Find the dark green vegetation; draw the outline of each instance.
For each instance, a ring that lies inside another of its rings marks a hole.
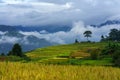
[[[15,44],[14,45],[12,49],[8,54],[9,55],[19,56],[22,57],[23,55],[21,46],[17,43]]]
[[[12,50],[11,48],[11,52],[10,50],[9,52],[6,56],[3,52],[0,57],[0,61],[13,61],[11,62],[22,61],[23,62],[30,61],[30,58],[25,55],[22,51],[21,45],[17,43],[15,45],[14,43]]]
[[[105,34],[105,38],[102,34],[101,39],[101,41],[114,41],[118,42],[119,41],[120,43],[120,30],[116,29],[111,29],[109,35],[107,37]]]
[[[88,38],[93,36],[91,36],[92,34],[92,32],[88,30],[89,31],[86,31],[83,33],[85,38],[86,36],[87,38],[87,42],[88,41],[90,40]]]

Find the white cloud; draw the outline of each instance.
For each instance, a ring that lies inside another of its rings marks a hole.
[[[67,13],[73,9],[73,7],[72,3],[68,3],[70,2],[63,4],[48,3],[46,2],[26,2],[11,0],[6,1],[8,0],[6,0],[5,3],[1,3],[0,6],[0,24],[15,25],[41,25],[50,23],[54,23],[56,21],[62,21],[61,18],[63,15],[64,13],[66,16],[66,12],[64,11],[67,11]],[[66,19],[68,20],[71,18]],[[60,13],[63,12],[62,14]],[[57,20],[55,19],[58,18]],[[65,21],[64,19],[63,21]]]
[[[120,5],[120,1],[118,0],[82,0],[3,0],[1,1],[5,3],[0,3],[0,24],[20,25],[41,25],[56,24],[54,23],[58,24],[71,23],[75,21],[82,21],[88,24],[96,24],[102,22],[107,18],[113,16],[120,14],[120,10],[119,9]]]
[[[80,41],[85,41],[86,39],[83,34],[86,30],[89,30],[93,32],[91,33],[93,33],[91,38],[90,39],[90,40],[95,41],[100,41],[101,37],[101,35],[109,35],[107,34],[111,31],[109,30],[114,28],[119,29],[120,29],[120,25],[111,25],[103,26],[99,28],[90,26],[88,25],[89,26],[85,26],[83,22],[80,21],[75,23],[74,24],[72,28],[69,32],[60,31],[55,33],[41,34],[38,32],[24,32],[20,31],[20,33],[28,36],[32,35],[38,37],[39,38],[43,38],[49,41],[58,43],[62,44],[69,43],[73,43],[75,39],[78,39]]]
[[[8,32],[4,32],[0,31],[0,35],[3,35],[7,33]]]
[[[27,45],[27,44],[31,44],[33,43],[29,42],[28,37],[33,36],[34,36],[40,39],[44,39],[43,38],[47,40],[48,41],[62,44],[71,43],[72,43],[76,40],[74,39],[78,39],[80,41],[85,41],[86,39],[83,34],[86,30],[89,30],[93,32],[91,33],[93,33],[91,38],[89,39],[92,41],[100,41],[101,37],[101,35],[109,35],[107,34],[111,31],[109,30],[114,28],[119,29],[120,29],[120,25],[109,25],[103,26],[99,28],[97,27],[93,27],[88,25],[86,26],[83,22],[79,21],[80,22],[75,22],[73,25],[71,30],[67,32],[61,31],[53,33],[49,33],[43,30],[44,31],[38,32],[37,31],[31,32],[27,32],[19,31],[19,33],[24,35],[24,37],[19,38],[18,39],[16,35],[16,37],[11,37],[3,35],[7,32],[0,32],[0,44],[3,43],[16,43],[18,42],[23,43]]]
[[[0,40],[0,44],[3,43],[1,44],[6,43],[15,43],[19,41],[20,39],[21,38],[13,37],[5,36],[1,36]]]

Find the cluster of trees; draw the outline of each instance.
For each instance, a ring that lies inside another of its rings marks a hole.
[[[18,43],[14,44],[14,45],[12,49],[8,54],[8,55],[12,55],[22,57],[23,55],[22,49],[20,45]]]
[[[109,44],[102,49],[102,48],[92,50],[90,53],[91,53],[91,59],[95,60],[104,58],[105,57],[111,57],[112,58],[112,62],[116,65],[114,66],[120,66],[120,45],[118,43],[114,42],[109,42]]]
[[[120,40],[120,30],[116,29],[111,29],[109,35],[107,36],[102,35],[101,37],[101,41],[115,41],[119,42]]]
[[[25,55],[23,54],[21,46],[17,43],[15,45],[14,43],[12,50],[8,52],[10,53],[7,54],[9,57],[10,55],[22,57]],[[3,53],[1,53],[1,56],[5,56],[5,54]]]
[[[117,43],[113,42],[109,42],[109,44],[102,50],[101,55],[108,55],[112,57],[113,62],[116,66],[120,66],[120,45]]]
[[[92,34],[93,33],[89,30],[88,30],[83,33],[84,37],[88,38],[87,39],[87,42],[90,42],[89,37],[93,37],[91,36]],[[75,43],[79,43],[80,42],[76,39],[75,38]]]
[[[108,37],[107,35],[102,35],[101,38],[101,42],[106,41],[113,41],[120,42],[120,30],[116,29],[111,29],[109,35],[108,33]],[[88,30],[83,33],[84,37],[86,37],[87,38],[87,42],[90,42],[89,38],[92,37],[92,31]],[[80,42],[76,39],[75,42],[76,43]]]

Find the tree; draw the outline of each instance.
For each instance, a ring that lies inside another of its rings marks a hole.
[[[9,56],[12,55],[12,51],[9,51],[7,55]]]
[[[3,53],[1,53],[1,56],[5,56],[5,54]]]
[[[22,50],[21,46],[17,43],[15,44],[14,45],[11,52],[10,51],[10,55],[13,55],[22,57],[22,55],[23,57]]]
[[[75,38],[75,43],[79,43],[80,42],[76,39]]]
[[[88,38],[91,37],[92,33],[92,32],[88,30],[89,31],[86,31],[83,33],[85,38],[86,36],[87,38],[87,42],[88,41],[90,40]]]
[[[101,37],[101,41],[105,41],[105,37],[102,35]]]
[[[114,66],[119,66],[120,68],[120,45],[114,42],[115,43],[110,43],[102,50],[100,55],[103,56],[111,56],[114,64],[116,65]]]
[[[120,30],[113,28],[115,29],[111,29],[107,37],[106,35],[105,37],[103,36],[101,36],[101,41],[115,41],[119,42],[120,40]]]
[[[119,39],[118,38],[119,34],[119,30],[115,29],[111,29],[110,33],[109,34],[109,39],[113,41],[118,41]]]

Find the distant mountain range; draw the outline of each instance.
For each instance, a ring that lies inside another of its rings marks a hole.
[[[107,20],[107,21],[98,25],[92,25],[90,26],[96,27],[100,27],[108,25],[111,25],[120,24],[120,20]]]
[[[15,39],[19,39],[16,41],[21,44],[23,48],[23,51],[27,51],[42,47],[44,47],[54,45],[59,43],[54,43],[47,40],[43,38],[39,38],[35,36],[31,35],[27,36],[23,34],[19,33],[19,31],[27,32],[31,32],[35,31],[40,33],[42,34],[46,32],[47,33],[52,33],[60,31],[66,31],[66,32],[70,30],[71,28],[69,26],[65,25],[56,25],[40,26],[30,26],[24,27],[26,26],[22,27],[24,26],[12,26],[4,25],[0,25],[0,30],[1,32],[5,32],[5,34],[0,34],[0,41],[1,39],[0,46],[0,53],[5,52],[3,53],[7,53],[12,47],[14,43],[17,43],[15,42],[8,42],[15,38]],[[11,39],[9,40],[5,41],[7,40],[5,39]]]
[[[31,35],[27,36],[20,33],[16,31],[15,32],[13,31],[11,32],[6,32],[5,34],[1,35],[0,36],[0,53],[5,52],[3,53],[8,53],[12,47],[14,45],[12,44],[19,43],[22,47],[24,52],[27,51],[29,51],[37,48],[49,46],[57,44],[55,43],[50,42],[45,39],[40,38],[42,39],[36,37],[36,36]]]
[[[44,30],[50,33],[52,33],[60,31],[69,31],[71,29],[70,25],[47,25],[45,26],[15,26],[16,29],[20,31],[28,31],[26,32],[32,31],[36,31],[40,32],[40,31]]]
[[[10,31],[9,32],[13,31],[17,31],[17,29],[15,27],[6,25],[0,25],[0,31],[4,31],[2,32],[6,31]]]
[[[7,53],[12,47],[15,42],[16,44],[16,42],[21,44],[23,48],[24,53],[26,51],[27,51],[42,47],[44,47],[54,45],[59,43],[57,43],[51,42],[43,38],[39,38],[33,35],[25,35],[20,33],[20,31],[27,32],[38,32],[42,34],[54,33],[59,31],[63,31],[65,32],[70,31],[72,27],[70,26],[72,25],[55,25],[39,26],[14,26],[4,25],[0,25],[0,53],[4,52]],[[97,27],[103,27],[101,26],[111,25],[120,24],[120,20],[107,20],[107,21],[98,25],[92,25],[90,26]],[[3,32],[5,33],[2,33]]]
[[[66,31],[66,32],[70,30],[71,29],[70,25],[54,25],[40,26],[12,26],[4,25],[0,25],[0,31],[10,31],[8,32],[15,31],[25,31],[26,32],[35,31],[39,32],[44,30],[50,33],[52,33],[60,31]]]

